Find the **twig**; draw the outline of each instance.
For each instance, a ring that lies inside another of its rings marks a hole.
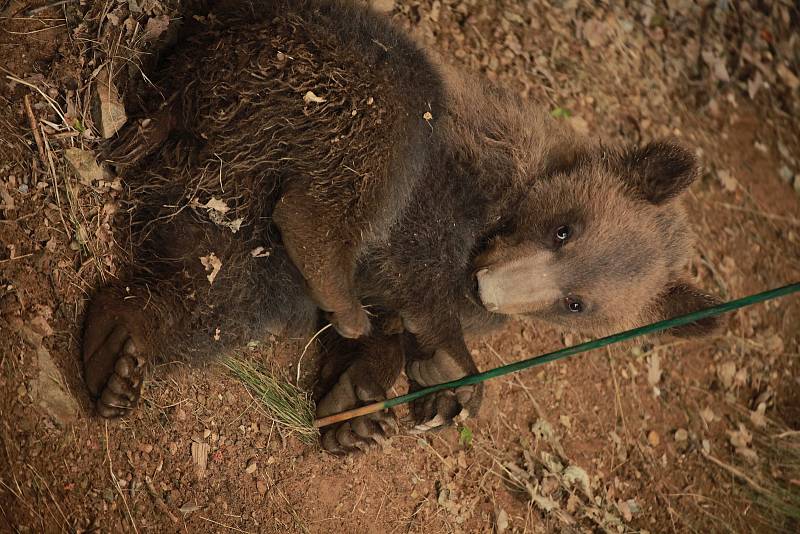
[[[30,96],[31,95],[25,94],[23,102],[26,113],[28,117],[30,127],[33,133],[40,159],[45,166],[47,163],[43,141],[38,126],[38,122],[32,108]]]
[[[157,507],[172,520],[173,523],[179,523],[180,520],[171,512],[169,508],[163,500],[158,494],[153,484],[152,480],[149,476],[145,476],[145,482],[148,490],[155,502]]]
[[[233,526],[227,525],[209,518],[202,516],[198,516],[199,518],[217,525],[222,527],[228,529],[247,534],[251,534],[249,531],[243,530]]]
[[[0,264],[2,264],[20,259],[29,257],[33,255],[33,253],[30,253],[22,255],[13,257],[1,260],[0,259]]]
[[[298,357],[297,367],[296,380],[299,385],[300,380],[301,364],[303,358],[311,344],[326,330],[332,326],[332,323],[329,323],[314,334],[311,338],[306,344],[299,358]]]
[[[126,499],[119,484],[118,480],[113,470],[113,466],[110,454],[108,427],[108,421],[106,421],[105,426],[106,448],[107,457],[109,464],[109,470],[112,480],[117,491],[122,498],[134,531],[137,534],[139,533],[137,528]]]
[[[738,211],[753,214],[769,220],[775,220],[785,222],[796,226],[800,226],[800,220],[790,216],[784,216],[734,205],[724,202],[716,201],[712,203],[733,211]]]
[[[77,0],[59,0],[54,2],[46,4],[45,5],[30,9],[25,12],[26,16],[31,16],[49,9],[61,6],[75,1]]]
[[[747,482],[755,490],[765,495],[772,495],[772,492],[764,488],[740,470],[732,466],[721,461],[710,454],[703,452],[703,456],[715,464],[737,477]]]

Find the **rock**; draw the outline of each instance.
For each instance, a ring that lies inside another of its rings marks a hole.
[[[251,459],[248,463],[247,468],[246,466],[245,472],[248,474],[252,474],[256,471],[257,467],[257,463],[255,460]]]
[[[686,442],[688,439],[688,434],[687,430],[681,428],[681,429],[676,430],[675,434],[674,435],[675,441],[681,443]]]
[[[121,127],[126,123],[127,117],[124,106],[119,95],[118,91],[112,81],[110,73],[108,69],[104,67],[97,75],[95,79],[95,121],[103,138],[108,139],[118,132]]]
[[[264,496],[267,490],[267,486],[266,482],[262,480],[258,480],[256,483],[256,487],[259,494],[260,495]]]
[[[660,437],[658,433],[654,430],[651,430],[648,435],[647,440],[648,438],[648,443],[654,448],[659,446],[660,442]]]
[[[35,352],[39,373],[31,382],[31,396],[38,404],[57,424],[64,426],[75,421],[78,414],[78,406],[76,401],[69,392],[58,368],[54,362],[49,352],[41,343],[43,339],[41,335],[30,328],[17,319],[9,323]]]
[[[65,150],[65,157],[83,184],[90,185],[95,181],[103,180],[104,174],[102,168],[98,165],[92,152],[77,148],[69,148]]]

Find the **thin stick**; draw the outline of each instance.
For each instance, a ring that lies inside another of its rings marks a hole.
[[[155,488],[151,478],[149,476],[145,476],[145,482],[148,490],[155,502],[157,507],[172,520],[173,523],[179,523],[180,520],[171,512],[169,508],[157,492]]]
[[[332,323],[329,323],[314,334],[311,338],[306,344],[298,359],[297,366],[296,381],[299,385],[300,380],[301,364],[303,358],[311,344],[326,330],[332,326]]]
[[[58,0],[58,1],[51,3],[38,7],[30,9],[25,12],[26,15],[31,16],[46,10],[64,5],[75,1],[77,0]]]
[[[248,531],[243,530],[233,526],[224,524],[220,522],[214,520],[203,516],[198,516],[199,518],[227,529],[247,534],[253,534]]]
[[[480,383],[489,379],[563,359],[584,352],[645,335],[689,324],[704,319],[713,317],[745,307],[800,291],[800,281],[793,284],[751,295],[694,312],[629,330],[503,366],[448,382],[424,388],[410,393],[315,420],[314,426],[318,428],[410,402],[437,392]]]
[[[706,453],[702,453],[704,457],[733,475],[747,482],[754,489],[760,493],[767,495],[771,495],[771,492],[760,485],[740,470],[730,465],[725,463],[711,455]]]
[[[25,111],[28,118],[29,124],[34,136],[35,143],[36,143],[40,159],[43,164],[47,164],[46,159],[44,145],[38,125],[38,122],[32,108],[30,96],[29,94],[25,94],[23,99]]]
[[[107,457],[109,464],[109,471],[116,490],[122,498],[132,526],[135,533],[138,534],[138,530],[132,515],[126,498],[120,486],[117,478],[113,470],[113,466],[110,453],[108,427],[108,421],[106,421],[105,426],[106,447]]]

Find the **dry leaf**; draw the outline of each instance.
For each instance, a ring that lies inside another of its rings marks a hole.
[[[103,68],[98,73],[95,79],[95,95],[97,102],[96,110],[99,115],[95,121],[99,126],[101,136],[105,139],[112,137],[127,122],[127,117],[124,105],[115,86],[111,80],[108,68]]]
[[[199,258],[206,271],[211,273],[206,276],[210,284],[214,284],[213,283],[220,270],[223,265],[221,261],[213,252],[207,256],[201,257]]]
[[[153,41],[159,38],[167,29],[171,20],[167,14],[155,17],[150,17],[147,22],[142,38],[145,42]]]
[[[738,186],[737,180],[733,177],[729,171],[725,170],[719,170],[717,174],[718,178],[724,189],[728,192],[735,192]]]
[[[227,213],[230,209],[228,205],[222,200],[212,196],[212,198],[205,204],[202,206],[212,210],[213,210],[223,214]]]
[[[506,511],[501,508],[496,514],[496,519],[495,530],[497,534],[501,534],[505,532],[509,525],[508,515]]]
[[[304,95],[303,99],[306,104],[312,103],[322,103],[326,101],[326,99],[318,96],[311,91],[309,91]]]
[[[271,251],[262,246],[258,246],[250,251],[251,257],[255,258],[270,257]]]
[[[593,502],[594,498],[591,490],[590,481],[588,474],[585,470],[575,465],[571,465],[564,470],[563,475],[563,480],[566,486],[571,487],[577,483],[583,493]]]
[[[65,157],[78,176],[81,182],[86,185],[91,185],[93,181],[97,181],[103,179],[103,169],[98,165],[92,152],[77,148],[69,148],[64,151]]]

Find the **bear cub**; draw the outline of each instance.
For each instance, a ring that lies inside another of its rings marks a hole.
[[[157,88],[138,96],[140,120],[130,123],[104,150],[131,188],[130,264],[124,277],[97,291],[86,314],[82,350],[87,384],[102,417],[122,417],[137,405],[147,364],[156,360],[219,353],[268,334],[305,335],[326,318],[340,335],[334,354],[321,365],[319,417],[383,398],[404,369],[414,389],[444,382],[477,372],[463,335],[498,324],[509,315],[528,315],[586,332],[608,332],[702,308],[716,302],[682,278],[692,242],[679,196],[695,178],[698,169],[691,152],[671,142],[654,142],[643,147],[609,148],[580,137],[533,104],[481,79],[435,61],[385,18],[361,6],[342,1],[229,2],[185,31],[178,43],[162,57],[152,76]],[[483,393],[480,384],[421,398],[412,407],[418,430],[428,430],[477,411]],[[323,444],[328,450],[346,453],[381,439],[394,428],[390,414],[375,414],[324,429]],[[672,332],[676,335],[703,335],[715,326],[711,319]]]

